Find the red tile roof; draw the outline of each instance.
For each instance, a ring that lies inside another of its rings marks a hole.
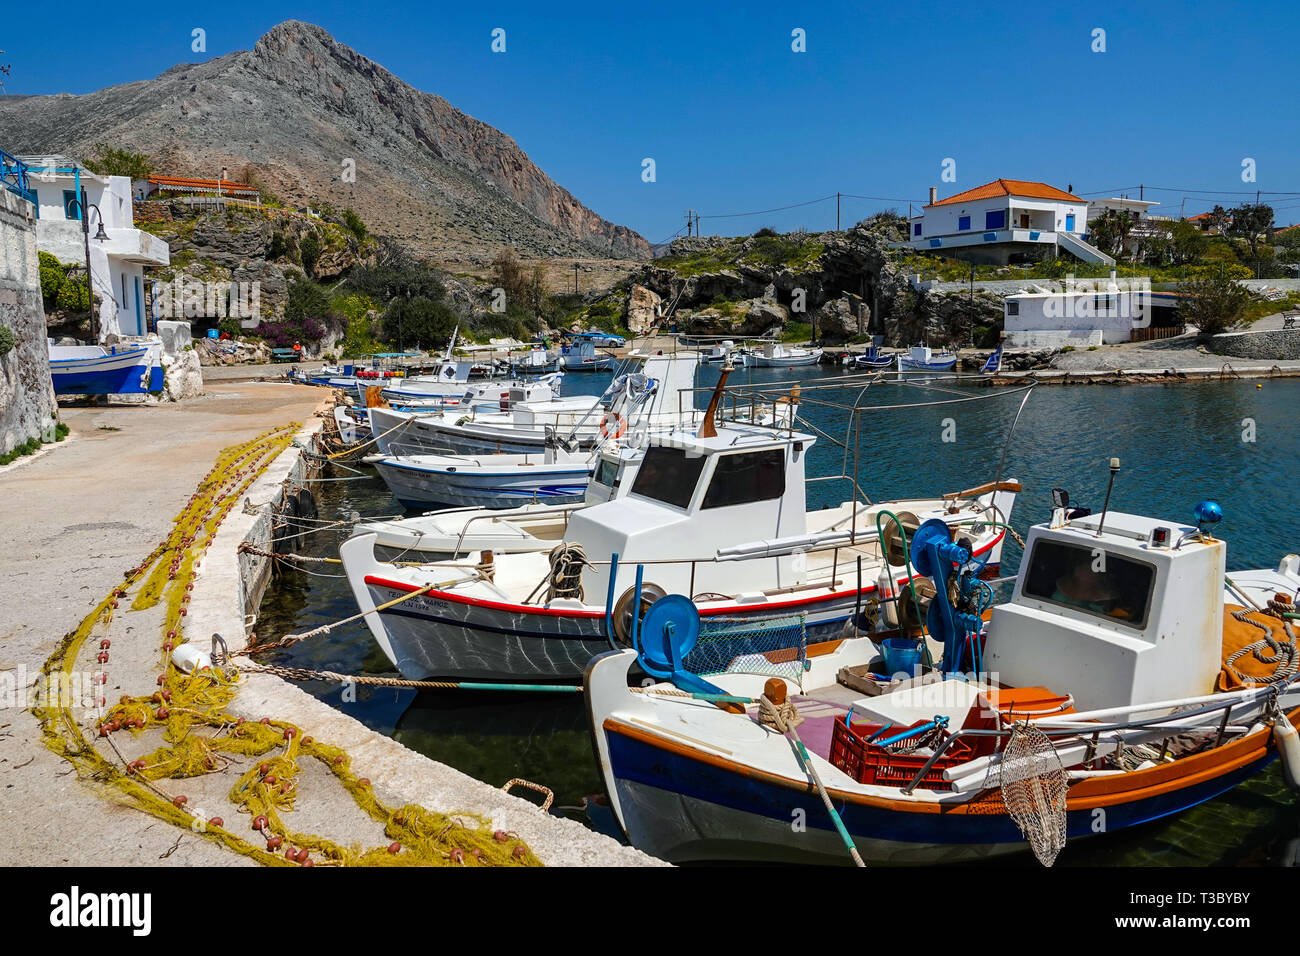
[[[238,192],[257,193],[256,188],[243,183],[225,181],[182,178],[153,175],[148,177],[148,182],[158,185],[161,189],[206,189],[215,191],[219,188],[225,192]]]
[[[1000,196],[1012,196],[1026,198],[1085,202],[1079,197],[1041,182],[999,179],[994,181],[954,195],[926,206],[939,206],[985,199]]]

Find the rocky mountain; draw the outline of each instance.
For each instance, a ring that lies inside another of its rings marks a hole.
[[[100,142],[149,154],[160,174],[214,178],[225,166],[231,179],[247,172],[286,203],[329,202],[337,208],[354,207],[375,234],[397,238],[415,249],[443,261],[482,262],[507,245],[528,257],[553,256],[647,258],[650,246],[639,234],[601,218],[540,170],[508,135],[459,111],[439,96],[421,92],[312,24],[289,20],[274,27],[253,48],[201,63],[176,65],[156,78],[104,89],[90,94],[0,98],[1,145],[10,152],[87,154]],[[354,161],[355,182],[350,181],[348,160]]]

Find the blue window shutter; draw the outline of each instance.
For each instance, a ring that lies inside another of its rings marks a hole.
[[[914,235],[919,237],[922,233],[922,224],[917,222],[914,226]]]
[[[985,229],[990,230],[1005,228],[1006,222],[1006,210],[992,210],[986,212],[986,218]]]
[[[971,227],[971,216],[960,216],[958,226],[959,230],[969,230]]]

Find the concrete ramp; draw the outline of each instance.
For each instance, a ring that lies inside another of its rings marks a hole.
[[[1067,251],[1082,261],[1114,266],[1116,260],[1090,244],[1071,234],[1058,231],[1056,234],[1058,247]]]

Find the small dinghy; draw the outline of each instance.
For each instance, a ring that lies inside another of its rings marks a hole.
[[[887,370],[892,368],[895,362],[893,355],[882,355],[874,346],[869,348],[863,353],[853,358],[853,364],[856,368],[868,370]]]
[[[96,395],[135,394],[161,390],[163,386],[161,363],[161,345],[101,346],[59,346],[50,344],[49,348],[49,362],[55,393],[59,395]]]

